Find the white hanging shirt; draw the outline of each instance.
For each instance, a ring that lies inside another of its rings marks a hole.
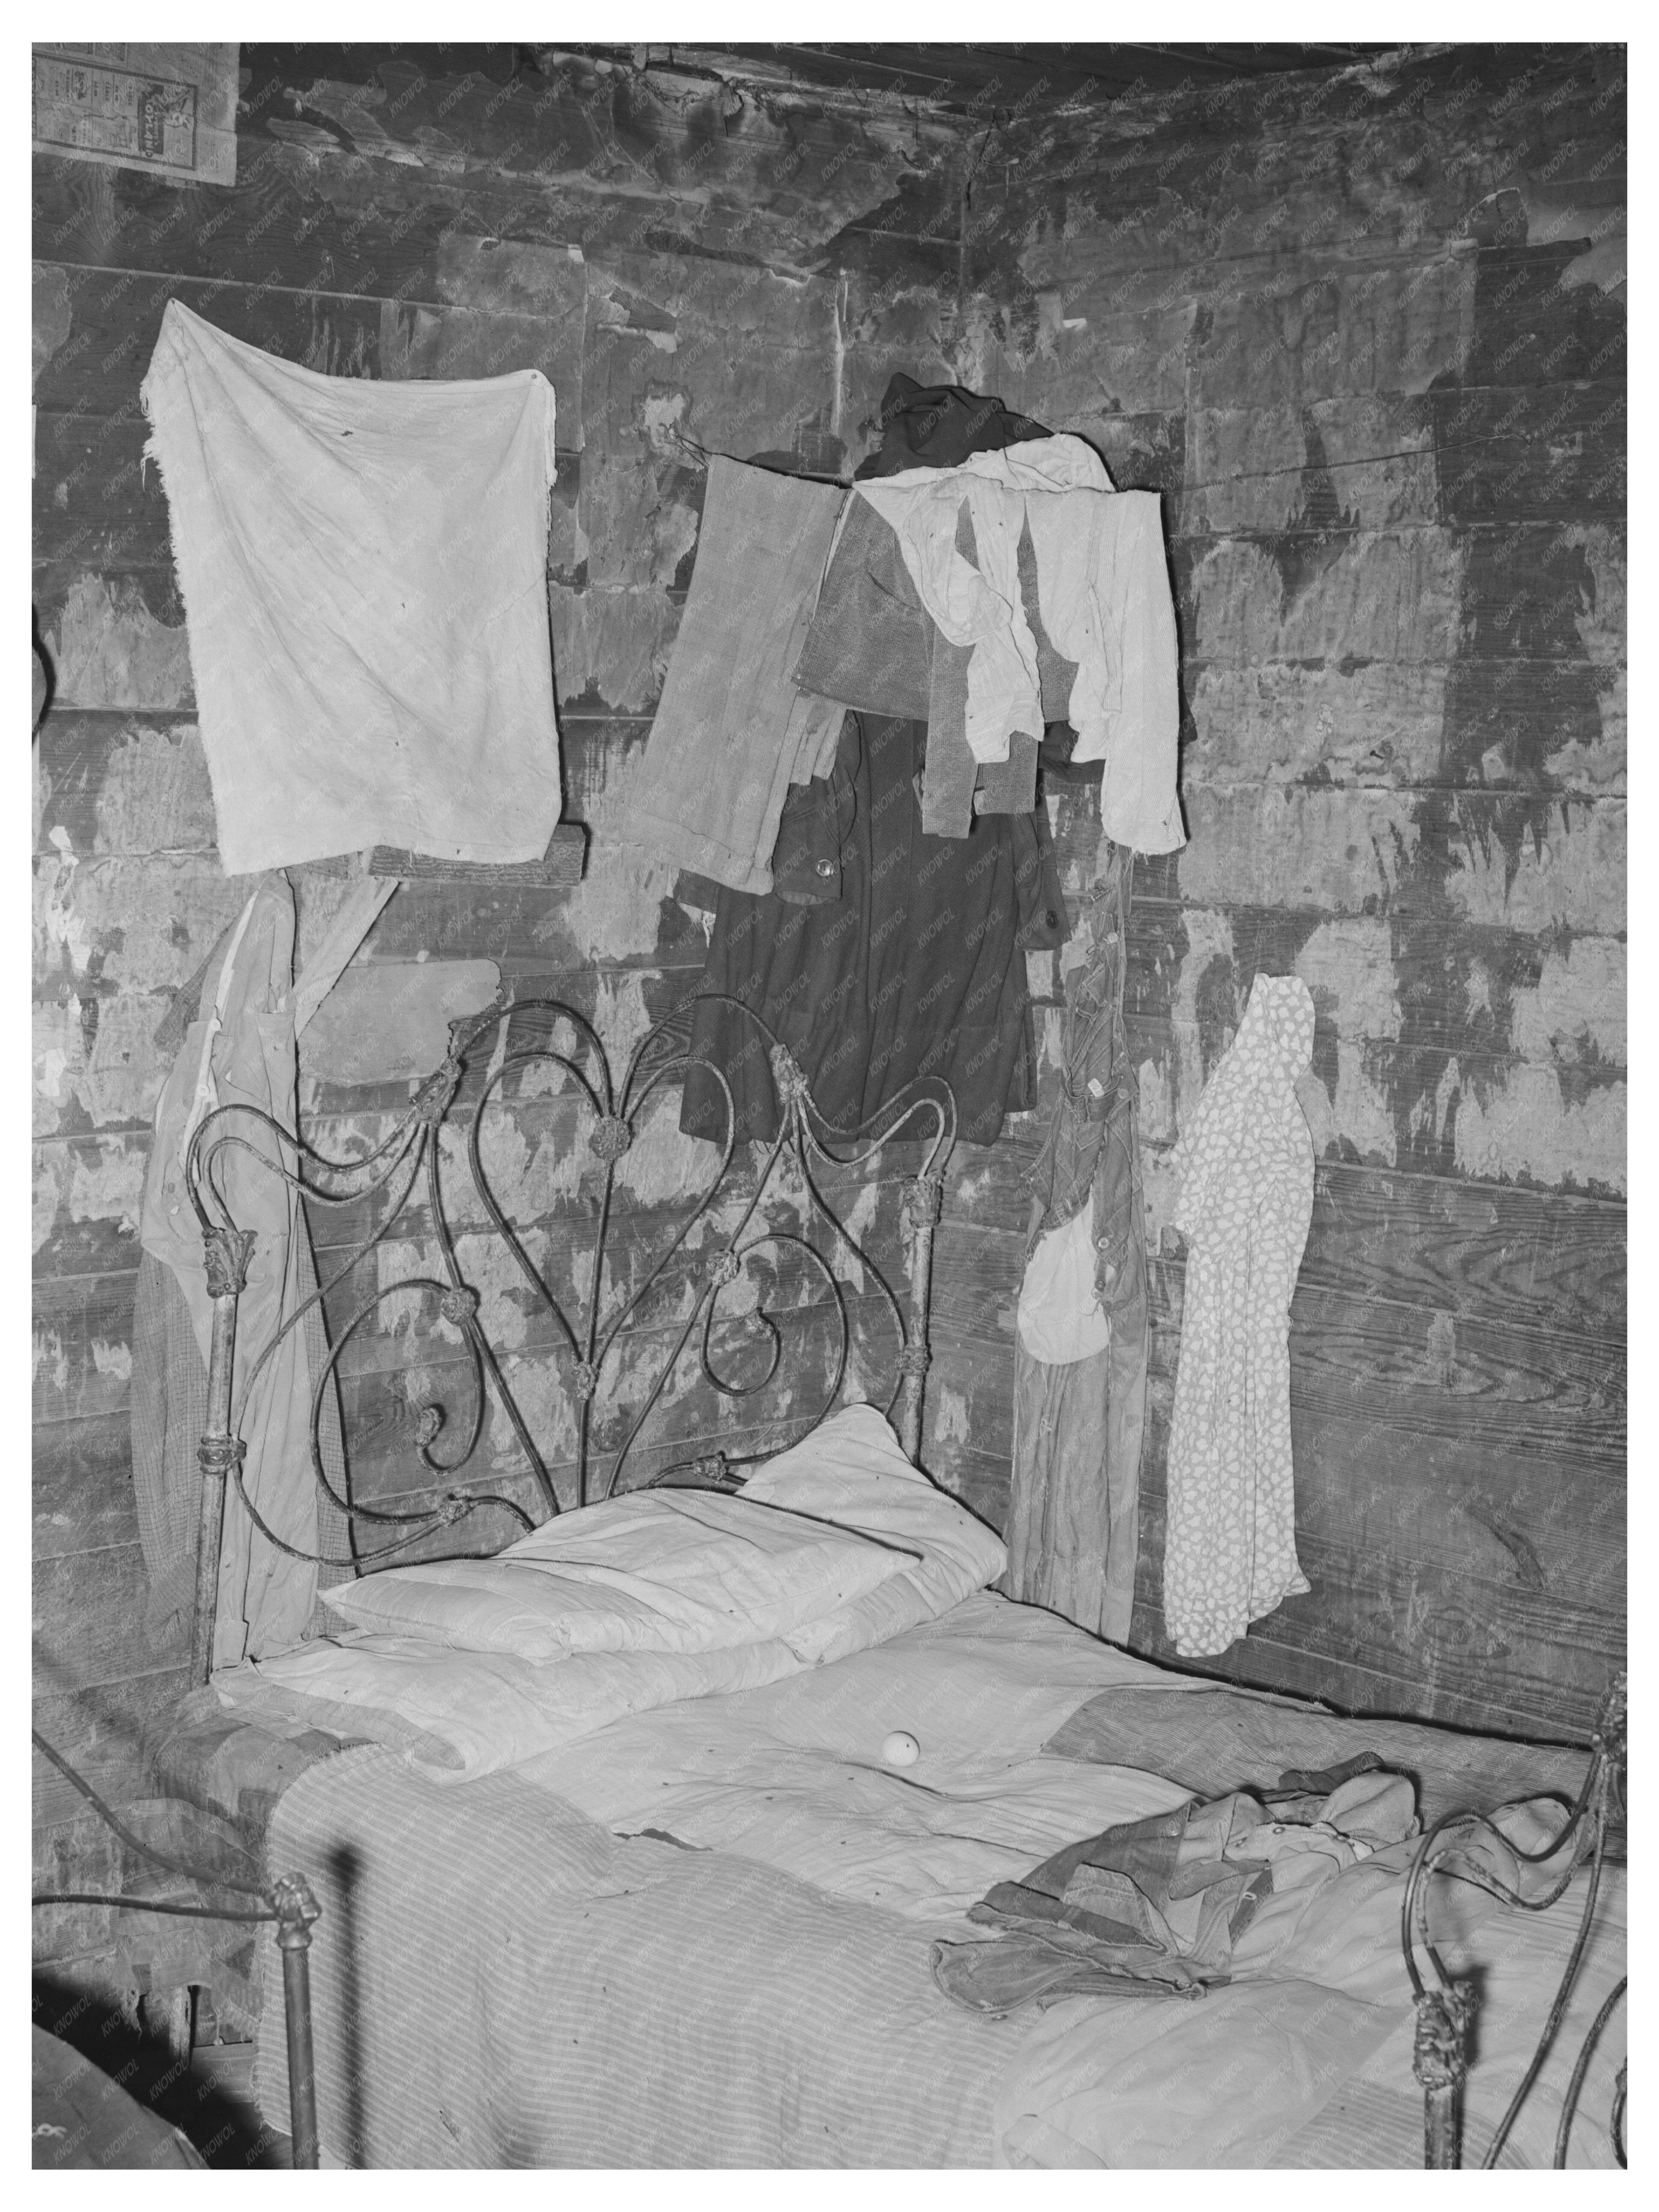
[[[1082,438],[1060,434],[976,455],[951,470],[916,469],[854,485],[891,526],[923,605],[949,643],[970,648],[964,733],[976,761],[1006,761],[1012,732],[1042,732],[1043,720],[1036,641],[1022,602],[1017,565],[1021,533],[1029,522],[1036,562],[1041,620],[1055,650],[1077,665],[1068,717],[1077,734],[1074,762],[1103,761],[1102,824],[1114,841],[1149,854],[1178,849],[1186,842],[1176,794],[1179,718],[1177,640],[1157,494],[1114,492],[1103,463]],[[973,526],[976,562],[957,550],[957,515],[965,502]]]

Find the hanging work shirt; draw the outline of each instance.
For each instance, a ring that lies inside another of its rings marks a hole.
[[[978,764],[1006,761],[1018,734],[1037,738],[1047,723],[1066,720],[1076,732],[1075,763],[1103,761],[1102,824],[1114,841],[1146,854],[1176,850],[1186,842],[1176,794],[1179,713],[1177,641],[1157,495],[1113,492],[1103,463],[1083,440],[1062,435],[974,455],[951,469],[919,468],[854,486],[794,675],[802,688],[878,712],[925,715],[929,724],[929,783],[940,781],[933,754],[943,746]],[[966,835],[967,807],[958,803],[957,825],[929,819],[940,833]]]

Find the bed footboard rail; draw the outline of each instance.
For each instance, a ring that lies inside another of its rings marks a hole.
[[[183,1876],[205,1893],[226,1889],[245,1900],[237,1905],[223,1905],[146,1898],[118,1892],[35,1892],[31,1907],[84,1905],[248,1924],[275,1923],[276,1941],[283,1963],[285,2033],[289,2066],[291,2160],[295,2169],[315,2170],[319,2164],[309,1957],[313,1929],[322,1911],[304,1875],[284,1875],[268,1885],[198,1865],[154,1848],[123,1823],[97,1791],[39,1731],[31,1729],[33,1746],[61,1772],[125,1846],[166,1873]],[[184,2056],[189,2057],[188,2008],[186,2008]]]

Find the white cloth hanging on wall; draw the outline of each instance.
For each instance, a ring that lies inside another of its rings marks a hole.
[[[1018,548],[1025,520],[1025,494],[1085,487],[1108,495],[1112,489],[1103,462],[1081,438],[1030,440],[1001,451],[975,454],[951,469],[919,468],[855,484],[855,489],[891,526],[923,605],[949,643],[973,650],[967,673],[965,738],[976,762],[1006,761],[1012,730],[1039,736],[1043,727],[1036,647],[1023,605],[1018,574]],[[957,515],[965,503],[971,517],[976,554],[972,562],[957,550]]]
[[[321,375],[228,337],[172,300],[142,392],[172,518],[199,717],[226,873],[243,874],[382,844],[485,863],[540,858],[561,816],[562,795],[545,577],[555,420],[554,391],[535,369],[473,381],[386,381]]]
[[[1146,854],[1177,851],[1187,842],[1176,791],[1180,720],[1177,635],[1157,494],[1130,491],[1107,496],[1100,494],[1030,495],[1025,504],[1036,561],[1042,623],[1054,650],[1078,664],[1066,717],[1078,733],[1073,763],[1102,759],[1102,830],[1115,842]]]
[[[1310,1589],[1296,1554],[1289,1393],[1288,1311],[1312,1213],[1313,1145],[1293,1085],[1310,1062],[1316,1021],[1312,997],[1301,978],[1258,975],[1237,1036],[1208,1084],[1174,1157],[1181,1179],[1173,1217],[1188,1238],[1179,1364],[1168,1455],[1164,1606],[1166,1627],[1183,1656],[1219,1653],[1286,1596]]]
[[[921,468],[855,484],[855,492],[890,523],[921,603],[946,641],[970,650],[963,733],[976,762],[1006,760],[1012,731],[1040,735],[1044,725],[1036,644],[1022,599],[1017,562],[1022,532],[1030,530],[1042,622],[1054,651],[1078,664],[1066,715],[1076,732],[1073,762],[1103,761],[1102,824],[1114,841],[1149,854],[1178,850],[1186,842],[1176,793],[1179,728],[1178,641],[1157,494],[1114,491],[1103,461],[1084,439],[1064,434],[975,455],[947,471]],[[957,514],[965,505],[972,523],[975,561],[957,550]]]
[[[1032,1357],[1051,1365],[1070,1364],[1104,1350],[1110,1342],[1110,1325],[1096,1291],[1097,1260],[1091,1197],[1087,1193],[1078,1213],[1043,1236],[1032,1251],[1024,1270],[1017,1309],[1017,1324],[1021,1342]]]

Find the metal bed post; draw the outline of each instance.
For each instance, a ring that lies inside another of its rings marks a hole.
[[[1464,1984],[1454,1984],[1444,1990],[1425,1990],[1418,1999],[1413,2063],[1413,2071],[1425,2095],[1425,2167],[1428,2170],[1456,2170],[1462,2164],[1462,2092],[1467,2072],[1467,2038],[1475,2012],[1472,1991]]]
[[[1474,1989],[1449,1974],[1428,1932],[1428,1887],[1436,1872],[1455,1873],[1522,1911],[1542,1911],[1559,1899],[1586,1856],[1591,1869],[1577,1935],[1534,2051],[1481,2163],[1494,2168],[1561,2026],[1587,1947],[1596,1906],[1613,1798],[1622,1801],[1627,1755],[1627,1677],[1620,1672],[1602,1700],[1592,1735],[1592,1757],[1579,1796],[1559,1832],[1541,1848],[1529,1851],[1509,1841],[1488,1815],[1474,1812],[1447,1813],[1425,1835],[1413,1862],[1402,1903],[1401,1942],[1417,2014],[1413,2067],[1425,2098],[1425,2168],[1453,2171],[1462,2164],[1462,2092],[1468,2071],[1468,2040],[1476,2010]],[[1540,1897],[1526,1898],[1496,1871],[1469,1856],[1468,1845],[1483,1828],[1523,1867],[1542,1867],[1567,1853],[1567,1868]],[[1573,2115],[1595,2042],[1628,1986],[1622,1978],[1598,2010],[1571,2073],[1555,2142],[1553,2166],[1565,2169]],[[1616,2154],[1623,2166],[1622,2127],[1626,2073],[1620,2069],[1612,2124]],[[1419,1949],[1429,1967],[1429,1979],[1419,1968]]]
[[[905,1214],[912,1233],[912,1262],[909,1301],[910,1328],[898,1361],[901,1380],[896,1422],[902,1447],[913,1463],[920,1461],[925,1375],[932,1359],[927,1333],[933,1234],[943,1211],[943,1175],[923,1172],[909,1182],[905,1193]]]
[[[245,1285],[254,1235],[230,1228],[208,1228],[204,1234],[205,1270],[213,1310],[208,1395],[208,1425],[197,1451],[202,1478],[199,1511],[191,1675],[191,1687],[206,1686],[212,1671],[226,1486],[233,1468],[240,1464],[246,1449],[231,1427],[231,1392],[238,1298]]]
[[[312,1925],[320,1917],[320,1908],[303,1875],[280,1876],[272,1893],[277,1919],[276,1942],[282,1955],[294,2167],[316,2169],[319,2164],[315,2087],[315,2068],[309,1968]]]

